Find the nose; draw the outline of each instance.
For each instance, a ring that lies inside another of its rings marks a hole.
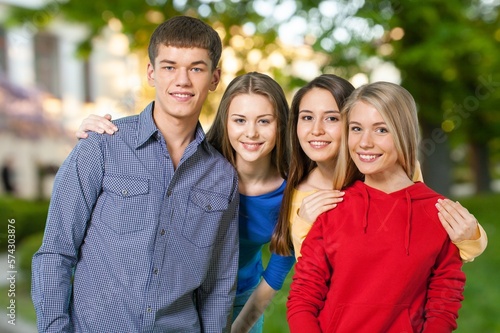
[[[373,146],[373,144],[372,133],[369,131],[363,131],[363,132],[360,139],[360,147],[365,149],[374,147]]]
[[[251,139],[252,138],[256,138],[258,135],[258,133],[256,129],[254,124],[252,123],[248,123],[246,127],[245,134],[246,137]]]
[[[190,81],[188,69],[180,68],[178,70],[177,68],[175,80],[176,86],[189,86],[191,82]]]
[[[320,135],[324,134],[324,130],[322,122],[319,120],[315,120],[317,121],[314,121],[311,133],[314,135]]]

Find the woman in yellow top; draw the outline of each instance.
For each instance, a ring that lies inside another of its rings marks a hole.
[[[281,208],[280,217],[271,242],[271,250],[281,255],[287,255],[293,250],[298,260],[302,243],[317,217],[322,213],[336,207],[342,200],[343,192],[333,190],[333,171],[335,167],[341,138],[342,125],[340,111],[346,99],[355,88],[347,81],[337,76],[329,74],[324,74],[314,79],[295,94],[291,107],[288,128],[289,142],[291,142],[291,155],[290,168]],[[487,245],[487,235],[474,216],[459,203],[446,199],[436,202],[439,218],[453,243],[459,248],[461,258],[466,262],[472,261],[484,251]],[[414,180],[422,180],[422,174],[418,165]]]

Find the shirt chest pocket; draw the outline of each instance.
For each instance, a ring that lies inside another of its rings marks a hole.
[[[190,194],[189,203],[182,229],[182,235],[192,243],[199,247],[207,247],[213,245],[217,237],[219,227],[222,222],[222,218],[229,205],[229,198],[217,193],[199,189],[193,189]]]
[[[104,201],[101,207],[100,215],[102,222],[118,234],[125,234],[142,230],[153,217],[149,212],[148,195],[150,191],[148,179],[135,179],[124,176],[105,176],[103,180],[103,195]]]

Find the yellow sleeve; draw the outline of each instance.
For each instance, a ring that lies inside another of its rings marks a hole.
[[[475,240],[464,240],[454,244],[459,248],[460,256],[465,263],[474,261],[473,260],[477,257],[482,254],[487,246],[488,241],[486,232],[478,222],[478,226],[480,231],[480,237]]]
[[[483,253],[487,246],[488,241],[486,232],[478,222],[478,226],[480,231],[480,237],[475,240],[464,240],[454,244],[458,247],[461,257],[464,263],[471,262],[477,257]],[[423,181],[423,177],[420,164],[417,160],[415,171],[413,177],[413,181]]]
[[[307,196],[315,192],[316,191],[300,191],[295,189],[293,194],[289,219],[291,232],[290,230],[296,260],[300,257],[302,243],[310,230],[312,226],[314,221],[312,222],[307,221],[299,216],[298,212],[302,203],[303,199]]]
[[[423,178],[422,171],[420,165],[421,164],[417,161],[415,168],[415,171],[413,176],[413,180],[414,182],[418,181],[423,182]]]
[[[291,221],[291,235],[295,256],[297,261],[301,254],[301,247],[304,240],[311,228],[312,224],[304,219],[302,219],[297,213],[296,209],[292,214],[290,221]]]

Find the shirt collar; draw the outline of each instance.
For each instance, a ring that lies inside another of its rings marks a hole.
[[[146,106],[146,108],[139,114],[138,125],[138,132],[136,148],[140,147],[146,142],[153,136],[157,140],[159,135],[161,135],[153,119],[153,114],[154,102],[152,102]],[[205,133],[200,123],[198,121],[195,133],[195,141],[197,146],[205,141]]]
[[[145,109],[139,114],[138,121],[138,131],[136,149],[142,145],[149,140],[151,136],[156,136],[159,132],[154,122],[152,113],[154,105],[154,102],[149,103]]]

